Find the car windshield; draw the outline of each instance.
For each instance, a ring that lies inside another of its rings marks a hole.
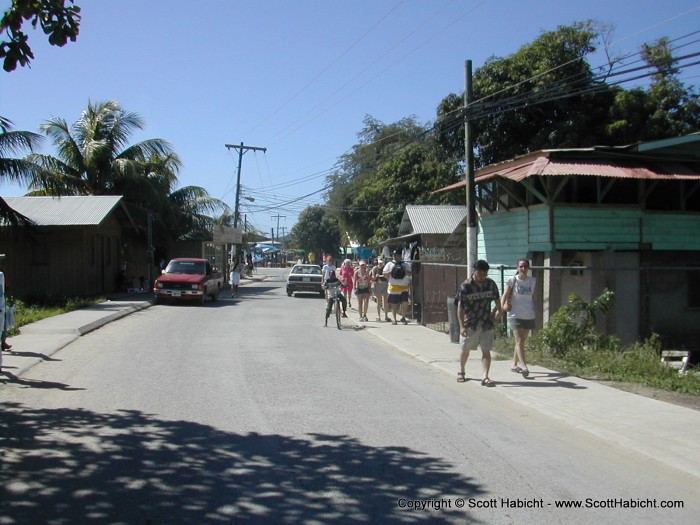
[[[205,274],[205,266],[203,262],[193,261],[173,261],[168,264],[166,269],[166,273],[183,274]]]
[[[320,267],[316,266],[300,266],[298,265],[293,267],[291,273],[295,274],[312,275],[321,275],[321,271]]]

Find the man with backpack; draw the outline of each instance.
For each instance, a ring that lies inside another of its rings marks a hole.
[[[397,325],[397,312],[399,305],[402,305],[402,315],[400,320],[403,324],[407,324],[408,307],[411,272],[411,267],[409,263],[402,261],[402,252],[399,250],[394,250],[393,255],[393,260],[384,265],[383,274],[388,281],[388,303],[391,308],[393,316],[392,325]]]

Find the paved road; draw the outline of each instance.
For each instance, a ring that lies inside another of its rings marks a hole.
[[[242,288],[242,298],[197,306],[154,306],[83,336],[1,389],[4,412],[2,481],[6,495],[0,503],[0,523],[332,523],[693,523],[698,514],[697,479],[553,419],[490,390],[460,385],[438,368],[412,358],[373,337],[369,330],[339,330],[321,327],[323,302],[314,296],[287,298],[282,291],[281,272],[270,272],[267,281]],[[587,499],[601,508],[565,510],[554,507],[558,502]],[[648,501],[683,500],[683,509],[639,508]],[[506,504],[530,504],[535,508],[508,508]],[[633,509],[610,507],[637,504]]]

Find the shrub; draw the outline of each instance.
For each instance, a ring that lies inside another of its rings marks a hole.
[[[568,304],[562,307],[550,317],[548,322],[531,341],[532,346],[536,349],[557,358],[563,358],[574,353],[585,359],[587,350],[619,349],[620,343],[618,337],[597,333],[596,328],[596,317],[598,312],[607,313],[614,301],[614,292],[606,289],[602,294],[592,301],[588,302],[574,294],[570,294]]]

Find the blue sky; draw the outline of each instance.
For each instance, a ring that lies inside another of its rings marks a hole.
[[[461,93],[464,87],[464,60],[471,59],[475,71],[489,56],[508,56],[546,30],[591,18],[614,27],[613,54],[636,52],[641,44],[663,37],[678,38],[700,29],[700,1],[683,0],[588,0],[582,3],[565,0],[200,0],[75,0],[83,10],[79,40],[62,48],[51,48],[42,33],[27,27],[35,57],[31,67],[0,74],[0,114],[14,122],[15,129],[34,130],[51,116],[74,122],[90,101],[116,100],[126,109],[140,114],[147,126],[132,139],[161,138],[169,140],[184,164],[179,176],[180,186],[197,185],[234,207],[238,153],[224,146],[230,144],[268,148],[266,153],[250,151],[243,155],[241,178],[242,190],[256,202],[241,200],[241,211],[250,223],[265,233],[279,224],[279,233],[288,232],[305,206],[321,201],[325,178],[339,157],[354,145],[366,114],[388,124],[413,114],[421,124],[433,121],[438,103],[450,93]],[[1,196],[23,195],[25,188],[2,183]],[[700,67],[684,72],[686,83],[697,85]],[[589,60],[596,66],[604,60],[600,54]],[[0,0],[3,12],[11,2]],[[43,152],[55,153],[47,142]]]

